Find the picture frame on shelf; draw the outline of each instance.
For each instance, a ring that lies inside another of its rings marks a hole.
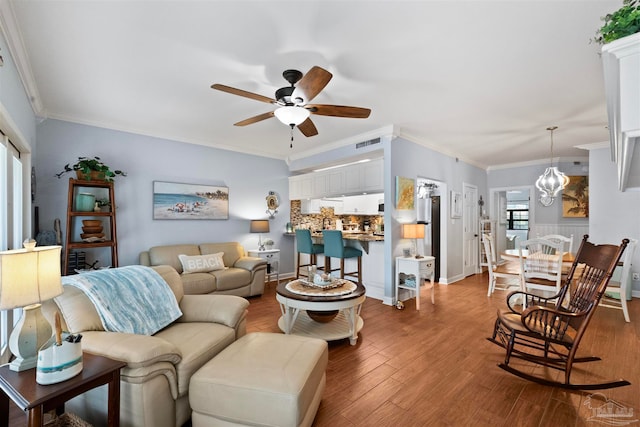
[[[452,190],[450,194],[450,198],[451,204],[450,203],[451,215],[450,213],[451,218],[462,218],[462,197],[461,193]]]
[[[153,181],[153,220],[225,220],[229,218],[229,187],[206,185]]]

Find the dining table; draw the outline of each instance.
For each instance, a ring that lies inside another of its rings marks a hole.
[[[519,260],[520,256],[520,249],[507,249],[501,253],[501,258],[507,261]],[[564,252],[562,261],[564,265],[571,265],[575,259],[575,255],[569,252]],[[522,256],[526,259],[528,255],[529,251],[525,249],[526,250],[522,250]]]

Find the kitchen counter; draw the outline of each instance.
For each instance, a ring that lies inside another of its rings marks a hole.
[[[357,232],[343,231],[342,235],[346,245],[354,246],[359,245],[365,253],[369,254],[369,242],[384,242],[384,236],[366,232]],[[315,243],[323,244],[323,237],[321,232],[312,232],[312,238]],[[295,233],[283,233],[286,235],[295,237]]]
[[[384,241],[384,235],[381,235],[364,232],[343,232],[343,239],[348,240],[355,240],[367,242],[374,241]],[[317,239],[322,239],[322,232],[312,232],[312,238]],[[286,235],[295,237],[295,233],[283,233]]]
[[[363,250],[363,255],[361,259],[362,281],[366,288],[366,296],[381,300],[385,300],[385,286],[384,279],[385,275],[384,242],[384,236],[374,234],[370,232],[359,232],[343,231],[344,245]],[[355,258],[345,259],[345,269],[348,271],[355,271],[357,267]],[[322,232],[314,232],[311,239],[316,243],[323,244]],[[317,262],[318,265],[324,265],[324,259],[320,258]],[[284,233],[285,236],[291,236],[295,237],[295,233]],[[296,242],[294,238],[294,255]],[[332,265],[335,269],[337,261]],[[325,255],[317,255],[322,258]]]

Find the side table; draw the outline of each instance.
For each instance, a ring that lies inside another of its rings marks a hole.
[[[396,281],[395,279],[396,303],[399,299],[399,289],[406,289],[415,293],[416,303],[416,309],[420,310],[420,289],[423,279],[429,279],[431,288],[431,303],[435,304],[434,270],[435,264],[435,257],[431,256],[423,256],[422,258],[408,257],[396,257]],[[407,275],[413,274],[415,278],[415,282],[413,286],[400,283],[400,273]]]
[[[277,283],[279,283],[279,269],[280,253],[280,249],[270,249],[260,250],[255,249],[255,250],[248,250],[248,256],[253,257],[258,257],[263,259],[267,261],[267,268],[266,281],[269,282],[271,281],[271,275],[275,273],[276,277]]]
[[[107,425],[111,427],[119,427],[120,409],[120,370],[127,363],[88,353],[83,353],[83,370],[76,376],[60,383],[45,385],[41,385],[36,382],[36,368],[19,372],[11,371],[8,366],[0,367],[0,420],[0,425],[8,425],[9,417],[9,398],[22,410],[28,412],[28,427],[43,427],[43,414],[54,409],[60,415],[64,410],[64,403],[72,398],[96,387],[108,384],[108,416]]]

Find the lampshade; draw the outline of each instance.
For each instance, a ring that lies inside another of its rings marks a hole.
[[[22,307],[23,311],[22,316],[16,324],[9,338],[9,349],[15,357],[10,363],[9,368],[14,371],[22,371],[36,367],[38,351],[52,335],[52,328],[40,310],[41,302],[52,298],[62,293],[60,261],[61,246],[32,247],[25,243],[26,249],[13,250],[0,252],[0,309],[4,310]]]
[[[408,239],[424,239],[424,224],[403,224],[402,231],[402,237]]]
[[[31,249],[20,249],[0,252],[0,309],[3,310],[23,307],[50,299],[62,293],[60,262],[61,246],[44,246]]]
[[[250,232],[253,233],[267,233],[270,231],[269,228],[269,221],[267,220],[251,220],[250,227]]]
[[[279,108],[274,111],[275,116],[284,124],[289,125],[298,125],[305,121],[309,117],[310,113],[306,108],[293,106],[284,106]]]

